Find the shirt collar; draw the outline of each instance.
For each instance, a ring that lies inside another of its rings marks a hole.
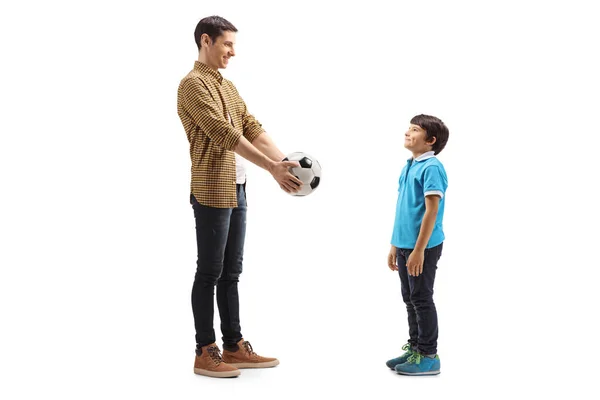
[[[413,160],[417,162],[423,161],[430,158],[435,157],[435,152],[433,151],[429,151],[424,153],[418,157]],[[411,158],[407,160],[412,162],[413,158]]]
[[[212,77],[218,81],[221,84],[223,80],[221,73],[211,68],[205,64],[198,61],[195,61],[194,65],[194,69],[204,75],[207,75]]]

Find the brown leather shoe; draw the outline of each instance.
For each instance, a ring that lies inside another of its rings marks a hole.
[[[235,377],[240,375],[241,371],[235,367],[224,362],[219,349],[215,343],[201,347],[201,355],[195,355],[194,372],[196,374],[214,377],[224,378],[225,377]]]
[[[236,351],[230,351],[224,348],[223,355],[223,360],[229,365],[239,368],[262,368],[273,367],[279,364],[279,361],[275,358],[261,357],[254,352],[250,343],[242,339],[237,344],[238,347]]]

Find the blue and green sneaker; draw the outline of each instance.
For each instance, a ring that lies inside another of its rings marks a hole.
[[[400,374],[405,375],[435,375],[440,373],[440,359],[438,355],[433,358],[427,357],[417,352],[413,352],[406,362],[395,366],[395,371]]]
[[[398,357],[387,361],[386,366],[393,370],[398,365],[406,362],[413,353],[413,351],[411,345],[407,343],[402,348],[402,350],[405,350],[405,353]]]

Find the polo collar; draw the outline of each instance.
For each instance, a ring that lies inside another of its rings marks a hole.
[[[418,157],[414,159],[414,161],[418,162],[426,160],[430,158],[435,157],[435,152],[433,151],[429,151],[424,153]],[[408,160],[412,160],[412,158]]]

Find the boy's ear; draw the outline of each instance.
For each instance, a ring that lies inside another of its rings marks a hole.
[[[437,137],[433,136],[432,138],[427,141],[426,140],[426,144],[430,145],[434,145],[436,143],[437,139]]]

